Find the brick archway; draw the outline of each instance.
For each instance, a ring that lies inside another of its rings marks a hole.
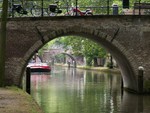
[[[90,17],[60,17],[45,18],[47,17],[41,18],[19,18],[9,19],[7,27],[8,31],[6,54],[6,78],[5,76],[6,85],[16,85],[20,87],[24,71],[29,60],[33,54],[48,42],[52,40],[61,36],[73,35],[91,39],[99,44],[105,48],[109,52],[110,52],[117,62],[121,70],[122,75],[124,83],[124,87],[138,92],[138,67],[143,65],[144,69],[144,77],[143,92],[150,92],[150,78],[149,74],[150,72],[150,68],[149,70],[150,65],[149,61],[150,55],[149,51],[150,49],[149,42],[150,44],[149,35],[150,37],[149,17],[145,16],[144,17],[128,16],[94,16]]]
[[[135,58],[130,59],[130,54],[119,42],[115,40],[112,43],[112,37],[108,35],[104,32],[99,31],[94,29],[87,28],[79,26],[73,26],[71,27],[66,28],[62,29],[59,29],[55,31],[51,32],[52,31],[47,31],[47,35],[46,33],[43,38],[44,42],[44,43],[40,40],[37,41],[30,49],[26,54],[24,58],[27,62],[30,57],[31,57],[33,53],[41,47],[45,45],[45,43],[46,43],[52,40],[61,36],[73,35],[80,36],[85,37],[83,38],[88,38],[96,42],[102,46],[109,52],[111,53],[114,58],[117,62],[121,70],[122,75],[124,84],[124,87],[135,91],[139,90],[137,88],[136,75],[134,71],[133,64],[129,63],[132,61],[129,61]],[[25,66],[24,67],[25,69]]]

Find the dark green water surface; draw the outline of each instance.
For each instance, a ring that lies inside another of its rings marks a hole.
[[[67,68],[53,67],[51,73],[32,73],[31,80],[32,89],[31,94],[44,111],[46,113],[149,113],[150,107],[150,96],[139,96],[134,94],[130,94],[126,92],[124,92],[122,96],[121,89],[121,75],[118,74],[104,73],[96,71],[88,71],[79,69]]]

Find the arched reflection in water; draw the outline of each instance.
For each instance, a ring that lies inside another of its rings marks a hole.
[[[32,89],[31,93],[32,95],[45,112],[46,113],[149,113],[145,111],[147,110],[147,107],[145,106],[150,105],[150,101],[142,102],[145,97],[140,97],[136,95],[132,95],[125,92],[122,98],[121,93],[121,76],[118,74],[108,74],[95,71],[89,71],[70,68],[70,69],[66,68],[54,67],[52,70],[51,75],[49,74],[45,75],[44,73],[40,74],[35,74],[31,76],[31,81]],[[147,95],[146,99],[150,99],[149,95],[148,97]],[[145,108],[143,106],[144,104]]]

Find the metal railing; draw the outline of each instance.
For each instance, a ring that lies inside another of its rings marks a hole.
[[[95,3],[91,4],[89,5],[91,6],[85,6],[82,4],[84,3],[78,2],[83,0],[69,0],[71,2],[68,2],[68,0],[65,2],[63,2],[66,0],[61,1],[61,4],[57,4],[60,10],[61,8],[62,12],[56,16],[66,16],[66,12],[67,14],[71,9],[72,7],[77,8],[82,12],[90,9],[92,11],[92,15],[150,15],[150,3],[134,3],[132,7],[129,9],[123,9],[122,6],[115,5],[109,5],[112,3],[108,2],[110,0],[108,0],[102,4],[99,5]],[[10,17],[23,17],[21,16],[26,17],[24,16],[31,17],[37,16],[42,17],[47,16],[51,16],[50,13],[50,4],[53,4],[54,6],[54,1],[48,0],[12,0],[9,2],[8,15]],[[14,7],[15,4],[17,8],[15,10]],[[78,16],[80,15],[76,14],[72,16]],[[0,7],[2,3],[2,1],[1,0],[0,3]],[[0,9],[0,13],[1,13],[2,9]],[[25,2],[20,2],[22,1],[27,1]]]

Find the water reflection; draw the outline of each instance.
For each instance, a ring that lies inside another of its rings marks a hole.
[[[32,86],[32,92],[31,90],[32,95],[45,112],[46,113],[148,113],[147,108],[150,110],[147,105],[150,105],[150,103],[148,100],[144,102],[145,99],[149,99],[150,97],[149,96],[145,97],[126,93],[125,91],[123,97],[121,95],[121,76],[117,75],[102,73],[94,71],[88,71],[69,68],[71,69],[65,68],[55,67],[52,69],[51,76],[50,74],[44,75],[46,74],[32,74],[31,82]],[[144,105],[145,107],[142,106]]]
[[[150,100],[149,102],[150,98],[150,95],[137,95],[127,92],[124,91],[124,93],[121,106],[121,112],[124,113],[149,113],[150,109]]]

